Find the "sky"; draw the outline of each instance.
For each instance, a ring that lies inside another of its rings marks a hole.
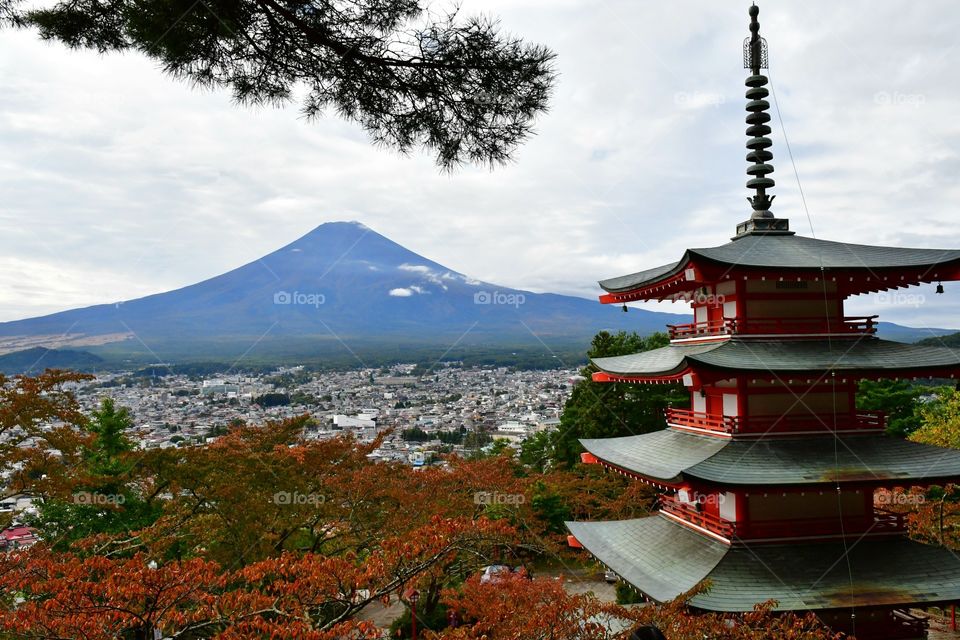
[[[354,220],[441,264],[479,280],[521,289],[595,297],[598,280],[676,261],[686,247],[719,246],[747,216],[742,43],[747,34],[749,2],[597,0],[461,0],[461,12],[499,16],[506,31],[555,50],[559,79],[549,112],[538,119],[536,136],[516,152],[515,162],[503,168],[467,167],[446,175],[424,151],[407,156],[372,146],[362,129],[331,114],[311,122],[301,117],[297,104],[259,109],[235,105],[227,91],[198,90],[161,72],[156,63],[138,54],[97,54],[42,42],[30,31],[0,30],[0,322],[184,287],[240,266],[289,243],[325,221]],[[960,81],[960,6],[954,2],[782,0],[760,3],[761,32],[769,41],[771,79],[796,168],[796,173],[774,109],[775,213],[801,234],[839,241],[914,247],[960,248]],[[932,285],[905,291],[913,297],[863,296],[848,303],[848,314],[879,313],[883,319],[911,325],[960,328],[960,282],[945,284],[946,295],[935,296]],[[650,308],[681,313],[682,307],[665,303]]]

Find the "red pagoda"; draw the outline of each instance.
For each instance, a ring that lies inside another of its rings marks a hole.
[[[771,214],[771,150],[765,40],[759,36],[758,7],[752,6],[749,38],[745,41],[747,156],[753,215],[738,226],[732,241],[717,247],[687,250],[678,262],[601,282],[601,302],[618,305],[640,300],[685,301],[692,303],[694,323],[669,327],[670,346],[631,355],[594,359],[594,381],[644,384],[681,383],[690,391],[691,409],[667,409],[665,430],[634,436],[581,441],[586,451],[581,458],[663,490],[655,516],[623,521],[568,523],[572,545],[582,547],[653,602],[670,601],[707,579],[711,587],[693,596],[690,606],[707,612],[742,612],[773,599],[779,611],[816,612],[828,625],[863,640],[925,638],[927,624],[908,609],[960,602],[960,559],[949,550],[909,541],[902,516],[876,506],[874,496],[878,489],[960,482],[960,451],[937,448],[886,436],[884,415],[856,409],[855,395],[859,379],[952,378],[960,372],[960,357],[950,349],[897,343],[876,338],[876,317],[845,317],[844,301],[851,296],[960,278],[960,251],[868,246],[819,240],[790,232],[788,220]]]

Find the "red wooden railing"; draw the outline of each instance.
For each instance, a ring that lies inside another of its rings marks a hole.
[[[694,525],[720,535],[728,539],[732,537],[736,531],[734,523],[703,511],[696,506],[681,502],[676,496],[665,496],[660,496],[660,503],[662,511],[676,516]]]
[[[667,325],[672,340],[725,335],[800,334],[847,334],[852,335],[875,334],[877,314],[872,316],[852,316],[832,319],[822,318],[729,318],[678,325]]]
[[[907,532],[905,515],[876,507],[873,514],[855,518],[845,518],[842,527],[837,517],[793,518],[782,518],[774,520],[754,520],[736,523],[704,511],[695,504],[690,504],[680,501],[676,495],[665,495],[660,497],[661,510],[685,521],[729,539],[735,535],[744,539],[774,539],[810,536],[828,536],[855,533],[886,534]]]
[[[693,323],[678,325],[667,325],[669,335],[671,339],[684,339],[709,336],[725,335],[735,333],[731,319],[722,319],[712,321]]]
[[[886,423],[885,415],[881,412],[864,411],[816,416],[809,414],[786,414],[757,415],[745,417],[726,416],[693,411],[686,409],[666,408],[665,413],[666,421],[672,425],[721,433],[752,433],[814,431],[847,430],[884,430]]]
[[[666,408],[666,421],[670,424],[724,433],[734,433],[738,431],[739,417],[725,416],[692,411],[686,409]]]

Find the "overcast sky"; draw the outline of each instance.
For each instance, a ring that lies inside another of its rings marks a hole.
[[[216,275],[262,256],[327,221],[357,220],[428,258],[475,278],[511,287],[594,297],[597,280],[678,260],[684,248],[723,244],[747,215],[742,48],[747,32],[749,2],[690,1],[462,0],[463,12],[498,14],[507,30],[556,50],[560,77],[550,112],[539,120],[536,137],[516,153],[516,163],[501,169],[468,168],[442,175],[425,153],[405,157],[371,146],[361,128],[331,116],[311,123],[300,118],[297,107],[258,110],[233,105],[227,92],[198,91],[161,73],[154,62],[135,54],[96,55],[39,42],[33,32],[0,32],[0,321],[171,290]],[[769,40],[772,79],[817,237],[868,244],[960,248],[960,117],[960,5],[954,2],[849,1],[760,2],[762,34]],[[868,296],[847,308],[907,324],[960,328],[960,283],[947,283],[945,296],[934,296],[932,286],[911,290],[919,304],[895,307]],[[774,111],[775,212],[805,236],[811,233],[782,134]]]

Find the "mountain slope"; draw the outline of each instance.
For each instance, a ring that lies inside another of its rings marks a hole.
[[[592,300],[553,294],[537,294],[475,281],[411,251],[358,223],[326,223],[285,247],[222,275],[176,290],[110,305],[100,305],[0,324],[0,337],[74,334],[83,338],[116,334],[165,358],[173,344],[190,344],[189,351],[233,341],[240,345],[280,349],[308,338],[339,342],[346,346],[394,340],[423,344],[536,344],[542,340],[587,340],[600,329],[631,329],[646,333],[663,329],[665,323],[688,321],[686,315],[658,313],[635,309],[626,314]]]

